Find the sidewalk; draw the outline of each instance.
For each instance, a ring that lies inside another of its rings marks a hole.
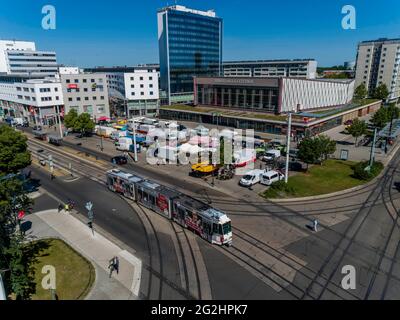
[[[83,223],[69,214],[63,211],[59,214],[57,210],[53,209],[39,212],[28,216],[24,219],[31,222],[32,226],[26,235],[38,238],[48,238],[53,237],[62,239],[88,259],[94,265],[96,272],[96,279],[92,289],[86,298],[89,300],[134,300],[138,299],[140,285],[142,264],[140,260],[127,251],[122,249],[98,233],[94,229],[94,237],[91,229]],[[118,256],[119,260],[119,275],[115,271],[110,279],[109,277],[108,263],[113,256]]]

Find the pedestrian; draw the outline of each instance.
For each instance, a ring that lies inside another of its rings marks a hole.
[[[115,265],[114,261],[115,257],[113,257],[109,262],[108,270],[109,269],[110,269],[109,276],[110,279],[111,277],[115,267]]]
[[[52,172],[51,174],[51,180],[54,180],[55,178],[54,174]]]
[[[314,231],[317,232],[318,221],[316,218],[313,222]]]
[[[114,268],[116,271],[118,275],[119,272],[119,259],[116,255],[114,258]]]

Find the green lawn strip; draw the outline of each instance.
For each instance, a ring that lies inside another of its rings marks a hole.
[[[291,191],[290,193],[278,192],[271,187],[262,195],[267,198],[282,198],[303,197],[326,194],[352,188],[367,182],[353,177],[354,170],[353,172],[352,166],[357,162],[336,160],[326,160],[322,166],[316,165],[310,167],[307,173],[300,173],[297,175],[289,178],[288,187]]]
[[[36,293],[32,296],[32,300],[51,300],[51,292],[42,288],[41,282],[44,276],[41,272],[44,265],[51,265],[55,267],[56,273],[56,293],[59,300],[73,300],[84,299],[90,290],[95,280],[95,271],[93,266],[89,261],[63,241],[58,239],[37,240],[36,247],[38,243],[42,248],[35,253],[36,260],[33,266],[35,273]]]

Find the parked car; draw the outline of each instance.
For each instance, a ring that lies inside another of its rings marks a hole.
[[[127,164],[128,160],[126,156],[122,155],[118,156],[116,156],[111,159],[111,161],[113,164],[120,165]]]
[[[269,161],[274,160],[280,157],[281,155],[281,151],[277,149],[271,149],[267,151],[266,151],[264,155],[263,155],[261,159],[264,161]]]
[[[273,170],[272,170],[262,174],[260,180],[261,184],[269,186],[273,183],[284,179],[285,177],[285,175],[277,171]]]
[[[256,169],[248,172],[243,176],[239,182],[239,185],[247,187],[254,185],[260,182],[260,179],[265,170]]]

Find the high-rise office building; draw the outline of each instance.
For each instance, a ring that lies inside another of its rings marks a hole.
[[[364,83],[370,95],[377,86],[385,83],[389,91],[388,102],[400,102],[400,39],[388,39],[387,38],[369,41],[364,41],[358,44],[358,49],[356,67],[356,87]]]
[[[222,19],[217,17],[215,12],[211,10],[207,11],[200,11],[187,8],[183,6],[176,5],[163,8],[158,11],[158,28],[160,71],[160,88],[166,95],[165,99],[168,104],[189,102],[193,100],[193,76],[219,76],[222,72]]]

